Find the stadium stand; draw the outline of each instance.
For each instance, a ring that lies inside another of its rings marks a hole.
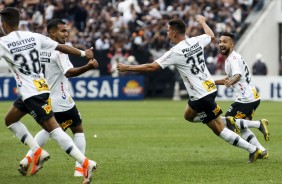
[[[81,49],[85,49],[93,46],[94,50],[95,56],[100,63],[99,75],[111,75],[110,67],[111,61],[119,49],[124,57],[134,56],[138,63],[146,63],[151,62],[170,47],[170,43],[164,39],[166,35],[166,22],[173,18],[182,18],[188,26],[187,35],[191,37],[197,35],[202,34],[202,31],[195,21],[194,15],[198,14],[202,14],[208,18],[208,23],[217,35],[224,30],[234,32],[239,38],[244,28],[243,23],[252,10],[258,11],[262,8],[264,0],[197,0],[199,1],[186,0],[100,0],[28,0],[22,1],[16,0],[5,0],[0,2],[0,8],[10,6],[19,8],[21,10],[22,20],[20,24],[22,30],[28,30],[45,34],[47,21],[53,18],[61,18],[65,20],[70,28],[69,44]],[[145,81],[155,82],[149,85],[162,89],[172,89],[174,82],[174,71],[167,69],[153,75],[144,75],[148,78]],[[220,55],[218,55],[217,40],[216,40],[208,46],[205,57],[213,57],[216,63],[218,59],[217,69],[216,73],[221,73],[222,66],[220,60]],[[157,80],[159,75],[165,75],[169,76],[166,82]],[[85,62],[70,58],[76,67]],[[158,89],[153,89],[146,95],[156,95]],[[171,95],[172,91],[167,93]],[[165,84],[162,86],[156,85]]]

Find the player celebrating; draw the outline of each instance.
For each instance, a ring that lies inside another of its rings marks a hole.
[[[182,20],[174,19],[168,22],[167,29],[167,34],[172,43],[175,45],[161,57],[152,63],[140,65],[130,65],[118,64],[117,68],[120,72],[124,71],[147,72],[151,72],[173,65],[179,72],[183,80],[190,99],[186,107],[184,115],[185,119],[192,122],[197,115],[198,114],[202,122],[206,124],[217,135],[229,143],[229,144],[237,146],[246,150],[250,153],[249,158],[249,162],[254,162],[262,152],[262,151],[255,146],[247,142],[235,133],[224,126],[220,116],[222,111],[215,101],[216,93],[217,90],[214,82],[205,64],[204,57],[204,47],[211,42],[211,39],[214,39],[214,34],[205,21],[206,21],[205,17],[199,15],[195,18],[202,26],[206,34],[200,36],[189,38],[185,38],[186,25]]]
[[[228,77],[220,80],[216,80],[215,83],[218,85],[224,85],[227,87],[232,87],[234,90],[237,96],[235,101],[230,107],[224,116],[230,116],[241,119],[246,119],[243,125],[243,120],[239,120],[239,125],[241,129],[241,134],[242,138],[261,149],[263,152],[259,158],[268,158],[268,151],[261,145],[252,131],[247,127],[254,127],[259,129],[263,134],[266,141],[270,140],[269,139],[269,133],[267,128],[268,122],[265,118],[259,121],[247,121],[252,119],[255,111],[260,103],[260,96],[252,82],[248,67],[241,55],[234,51],[235,43],[235,37],[232,33],[224,32],[221,35],[219,42],[219,48],[222,55],[226,57],[225,64],[225,71]]]
[[[69,92],[68,85],[68,78],[77,76],[89,70],[94,69],[98,67],[97,61],[93,59],[88,62],[88,64],[78,68],[74,68],[72,64],[69,59],[67,54],[60,53],[59,51],[49,52],[45,51],[41,51],[41,56],[40,60],[42,64],[42,68],[48,84],[50,85],[50,97],[52,102],[52,106],[55,118],[65,132],[66,128],[70,128],[74,136],[73,137],[74,144],[76,145],[83,154],[85,154],[86,142],[81,119],[80,114],[76,107],[74,102]],[[47,30],[50,38],[56,41],[61,44],[65,44],[66,40],[68,36],[68,30],[65,22],[60,19],[54,19],[49,22],[47,26]],[[39,132],[38,132],[34,138],[39,145],[42,146],[48,141],[50,133],[43,129]],[[20,165],[25,165],[29,166],[29,164],[33,157],[33,153],[30,149],[26,156],[20,163]],[[76,161],[74,176],[83,176],[83,169],[81,165]],[[24,170],[20,169],[21,174],[26,175],[28,168],[29,167],[25,167]]]
[[[44,129],[49,132],[51,137],[56,140],[63,149],[65,151],[77,161],[83,165],[84,179],[83,183],[90,183],[93,171],[96,167],[96,163],[93,161],[86,158],[75,145],[72,140],[58,125],[54,117],[49,98],[49,87],[41,71],[41,64],[39,60],[39,51],[44,50],[50,52],[54,51],[55,49],[68,54],[85,56],[89,59],[93,59],[93,54],[91,48],[85,51],[81,51],[75,48],[66,45],[60,44],[43,35],[35,33],[18,30],[20,15],[19,11],[15,8],[7,7],[0,12],[1,18],[2,28],[6,36],[1,37],[0,42],[0,55],[8,64],[10,69],[13,74],[16,81],[20,97],[15,101],[5,118],[5,124],[24,144],[28,145],[34,156],[32,163],[33,167],[31,171],[32,175],[42,168],[43,163],[50,158],[49,154],[39,146],[20,119],[28,113],[33,116],[37,123]],[[20,169],[24,169],[27,165],[20,165]]]

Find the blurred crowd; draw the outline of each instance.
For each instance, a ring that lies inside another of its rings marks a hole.
[[[175,18],[181,18],[187,23],[187,35],[190,37],[204,33],[202,29],[195,20],[195,14],[201,14],[207,17],[207,22],[217,36],[223,31],[229,31],[235,33],[235,35],[240,36],[243,23],[250,12],[253,8],[262,7],[263,0],[157,0],[4,0],[0,1],[0,9],[9,6],[18,7],[21,11],[22,20],[20,23],[20,30],[28,30],[41,33],[46,34],[46,25],[48,21],[54,18],[60,18],[65,20],[70,29],[69,36],[69,44],[81,49],[94,47],[95,54],[103,60],[104,66],[101,66],[101,75],[116,75],[113,66],[118,62],[141,63],[146,63],[151,62],[159,57],[171,46],[169,42],[166,38],[166,24],[168,20]],[[221,73],[223,70],[224,59],[218,54],[217,39],[207,47],[205,55],[208,66],[212,74]]]

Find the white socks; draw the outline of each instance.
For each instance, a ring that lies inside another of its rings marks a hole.
[[[241,119],[236,119],[236,124],[239,128],[240,126],[241,131],[242,129],[251,128],[260,128],[260,123],[261,125],[260,121],[256,121]]]
[[[66,153],[73,157],[82,165],[86,157],[80,151],[76,146],[70,136],[66,133],[59,127],[50,132],[50,136],[55,140],[57,141],[57,142]]]
[[[47,132],[47,131],[43,129],[37,133],[34,138],[34,139],[38,144],[41,148],[44,144],[45,145],[48,140],[50,136],[49,132]],[[28,157],[33,158],[33,152],[30,150],[29,150],[26,156],[30,156]]]
[[[73,141],[74,143],[81,152],[81,153],[85,155],[86,146],[86,142],[84,133],[75,133],[73,137]],[[75,166],[77,167],[81,167],[81,163],[80,165],[76,160]]]
[[[16,136],[21,142],[29,146],[29,147],[34,153],[39,147],[39,146],[35,140],[34,140],[32,135],[29,132],[24,124],[18,121],[7,127],[16,135]]]
[[[226,128],[224,128],[221,132],[219,136],[227,142],[232,145],[242,148],[246,150],[250,153],[252,153],[256,151],[256,146],[253,145],[249,143],[243,139],[238,135],[232,131]]]
[[[241,129],[241,137],[245,140],[253,145],[254,145],[260,149],[260,150],[264,151],[265,149],[259,142],[253,132],[249,129]]]

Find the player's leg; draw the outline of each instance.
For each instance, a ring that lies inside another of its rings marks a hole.
[[[85,177],[85,181],[90,181],[93,172],[96,167],[96,162],[87,159],[80,151],[73,142],[73,141],[69,135],[62,130],[59,126],[53,114],[52,109],[50,102],[50,98],[48,101],[48,96],[42,95],[41,95],[34,99],[33,103],[38,107],[34,110],[37,115],[35,119],[41,125],[43,129],[50,133],[50,137],[54,139],[66,153],[73,157],[77,161],[83,166],[84,175]],[[34,163],[31,172],[31,174],[35,174],[38,170],[42,168],[43,167],[39,164]],[[35,162],[36,155],[34,155],[33,163],[34,162]]]
[[[71,130],[73,134],[73,139],[74,143],[80,151],[84,154],[85,154],[86,145],[86,141],[83,129],[81,115],[80,117],[80,113],[76,107],[75,105],[74,107],[69,110],[66,113],[65,111],[64,117],[68,119],[63,119],[62,120],[63,116],[59,116],[57,115],[62,115],[62,113],[58,114],[59,113],[55,113],[56,120],[58,120],[62,127],[65,128],[69,127]],[[75,169],[74,176],[81,177],[79,176],[83,176],[83,169],[81,164],[76,161],[75,164]],[[68,125],[65,124],[65,127],[63,123],[68,121],[73,123],[68,123]]]
[[[186,120],[190,122],[201,122],[200,118],[199,117],[198,115],[197,117],[197,111],[190,107],[189,103],[188,101],[188,105],[187,103],[184,114],[185,121]]]
[[[236,118],[236,122],[237,126],[239,126],[241,130],[249,128],[257,128],[263,133],[264,137],[264,138],[267,142],[269,139],[269,132],[267,126],[269,124],[268,120],[264,119],[262,119],[258,121],[251,121],[255,111],[259,105],[260,103],[259,99],[258,101],[253,102],[249,103],[240,103],[236,102],[232,104],[231,105],[229,109],[226,113],[225,116],[228,117],[232,117]]]
[[[261,153],[261,150],[260,150],[254,146],[244,140],[238,135],[232,131],[225,127],[220,116],[222,112],[221,108],[217,105],[214,99],[215,99],[216,93],[213,93],[197,101],[193,102],[189,102],[189,106],[197,108],[199,113],[202,112],[202,122],[206,124],[215,134],[223,139],[230,144],[244,149],[248,151],[250,154],[249,158],[249,162],[254,162]]]
[[[31,152],[36,152],[38,153],[41,149],[37,143],[29,132],[24,124],[20,122],[20,119],[29,112],[28,108],[26,106],[23,101],[20,98],[15,101],[13,105],[7,114],[5,120],[6,126],[15,134],[17,138],[21,140],[21,142],[29,146]],[[24,176],[26,175],[31,162],[31,159],[27,159],[25,162],[21,162],[18,169],[20,173]]]
[[[83,154],[85,154],[86,145],[86,141],[85,136],[83,130],[82,124],[79,125],[74,127],[70,127],[70,128],[73,133],[73,139],[74,143]],[[74,176],[78,177],[83,176],[83,172],[82,165],[76,161],[75,164],[75,169]]]
[[[67,154],[71,156],[83,166],[83,169],[85,180],[86,181],[92,180],[91,179],[93,172],[96,168],[96,162],[87,159],[76,146],[73,141],[68,134],[63,131],[58,125],[54,117],[51,117],[51,118],[42,122],[41,125],[44,129],[50,133],[51,138],[53,138],[61,147]]]
[[[49,132],[47,132],[47,131],[43,129],[37,133],[34,137],[34,139],[38,144],[41,147],[45,145],[48,140],[50,136]],[[29,167],[30,163],[31,163],[34,156],[34,152],[31,150],[29,150],[24,158],[20,161],[20,165],[24,165],[23,166],[27,165],[28,166],[24,169],[26,169],[24,173],[25,174],[21,173],[21,174],[25,176],[27,174]]]
[[[259,156],[259,158],[268,158],[268,153],[267,151],[260,143],[253,132],[246,126],[241,122],[252,122],[251,120],[254,114],[254,113],[260,102],[261,101],[258,101],[254,102],[245,104],[236,102],[232,104],[228,111],[226,112],[225,116],[232,117],[236,117],[245,118],[243,119],[236,119],[240,121],[241,137],[248,142],[253,145],[259,148],[263,152],[262,155]],[[264,132],[267,132],[266,136],[269,138],[269,134],[267,128],[263,130],[267,130]]]
[[[242,148],[246,150],[250,153],[249,157],[249,161],[250,163],[255,162],[258,157],[262,154],[262,151],[260,149],[253,145],[249,143],[243,139],[238,135],[232,131],[225,127],[221,119],[221,117],[216,117],[216,118],[206,123],[208,127],[212,129],[214,133],[223,139],[230,144],[234,146],[236,146]]]

